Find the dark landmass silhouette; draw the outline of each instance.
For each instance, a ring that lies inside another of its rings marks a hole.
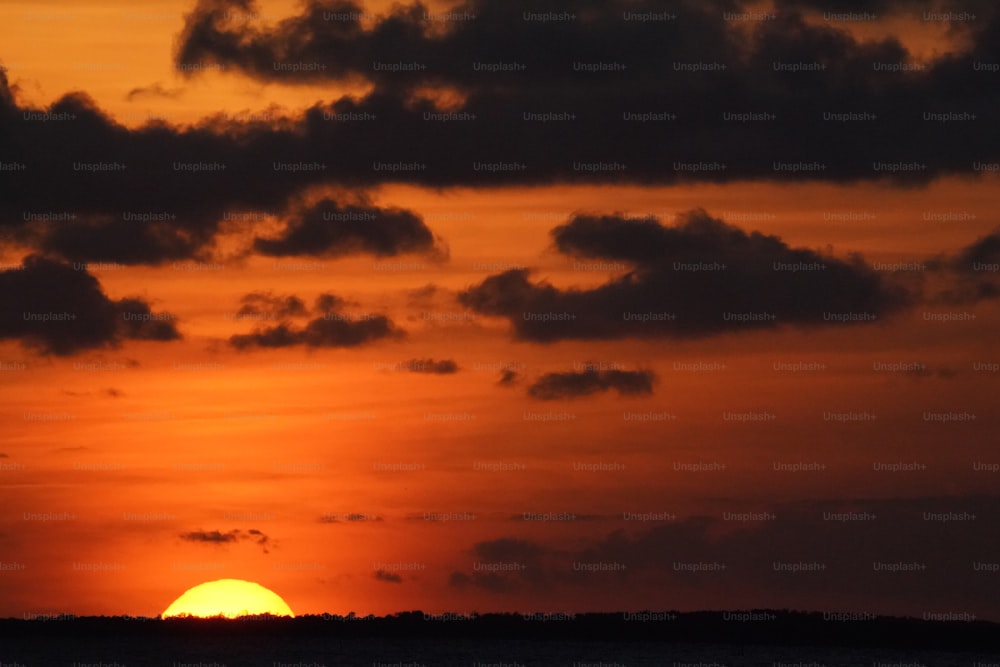
[[[930,620],[862,614],[806,612],[783,610],[693,611],[689,612],[659,611],[604,613],[530,613],[434,614],[412,611],[383,616],[306,615],[293,618],[264,615],[235,618],[81,617],[66,615],[0,619],[0,636],[8,647],[39,642],[90,642],[113,643],[117,639],[155,643],[217,639],[292,640],[308,638],[345,639],[383,638],[405,640],[550,640],[580,642],[666,642],[754,645],[915,649],[943,651],[1000,651],[1000,624],[981,620]]]

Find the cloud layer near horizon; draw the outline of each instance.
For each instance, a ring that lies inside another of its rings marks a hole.
[[[453,570],[448,583],[459,590],[480,589],[500,598],[521,592],[559,596],[574,588],[594,590],[613,597],[639,586],[678,599],[694,593],[701,608],[710,608],[717,600],[753,598],[760,607],[777,607],[805,597],[824,601],[818,605],[825,610],[838,610],[848,597],[854,602],[853,611],[883,610],[887,601],[924,605],[924,611],[996,609],[994,575],[972,566],[989,558],[990,549],[987,531],[969,526],[995,518],[995,496],[956,496],[876,499],[808,500],[756,510],[681,517],[665,514],[661,520],[629,530],[618,529],[576,544],[554,544],[545,540],[507,535],[474,543],[470,550],[478,562],[505,566],[497,569]],[[965,517],[955,521],[927,520],[941,515]]]

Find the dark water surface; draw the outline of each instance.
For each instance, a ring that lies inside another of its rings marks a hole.
[[[70,617],[60,621],[0,619],[0,667],[230,667],[249,666],[282,667],[358,666],[369,667],[522,667],[547,665],[573,667],[633,667],[649,665],[671,667],[1000,667],[1000,625],[988,622],[937,623],[913,619],[881,618],[865,622],[833,622],[822,614],[790,612],[743,614],[740,618],[767,617],[767,622],[733,622],[726,612],[663,613],[661,622],[633,622],[628,614],[582,614],[567,621],[547,622],[506,613],[443,623],[416,611],[387,617],[348,620],[332,616],[258,620],[192,619],[159,620],[130,617]]]
[[[336,638],[261,638],[207,637],[201,635],[186,640],[182,637],[144,642],[132,637],[79,639],[75,641],[46,641],[43,637],[5,638],[0,646],[0,665],[89,667],[118,667],[163,666],[169,667],[250,666],[285,667],[349,666],[382,667],[456,666],[473,667],[522,667],[548,665],[572,667],[628,667],[637,666],[698,667],[748,666],[791,667],[835,667],[846,666],[888,667],[998,667],[1000,654],[983,652],[759,646],[742,646],[727,644],[678,644],[659,642],[617,642],[550,640],[503,640]]]

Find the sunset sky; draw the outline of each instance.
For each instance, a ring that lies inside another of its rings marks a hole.
[[[835,1],[615,0],[401,4],[339,0],[13,0],[0,8],[0,618],[59,614],[158,615],[184,590],[211,579],[244,578],[276,591],[297,614],[775,608],[1000,620],[1000,462],[996,397],[1000,386],[1000,12],[990,0]]]

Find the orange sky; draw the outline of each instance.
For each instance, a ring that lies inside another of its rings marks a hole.
[[[577,212],[654,215],[665,225],[697,206],[740,228],[778,236],[790,246],[820,250],[841,258],[860,251],[868,262],[914,262],[957,251],[995,229],[997,177],[945,178],[923,188],[892,187],[878,181],[855,185],[750,183],[664,187],[566,185],[501,189],[385,185],[370,191],[375,204],[413,209],[448,246],[450,258],[440,264],[419,256],[329,259],[223,255],[211,266],[184,262],[151,267],[95,267],[92,271],[112,300],[135,295],[176,316],[184,340],[168,343],[128,341],[121,347],[63,357],[44,356],[12,340],[0,342],[0,562],[25,566],[0,573],[0,616],[43,614],[158,614],[187,587],[224,576],[257,581],[279,593],[298,614],[355,612],[683,608],[790,604],[914,614],[921,602],[860,591],[853,596],[738,586],[728,596],[652,572],[654,586],[618,586],[613,578],[583,581],[570,571],[549,590],[530,579],[504,592],[448,583],[486,558],[473,545],[509,537],[547,546],[546,567],[561,568],[603,547],[615,530],[636,541],[651,528],[693,517],[782,508],[795,511],[865,499],[872,507],[915,499],[985,496],[996,494],[996,474],[974,468],[976,462],[995,463],[997,373],[979,365],[997,363],[995,301],[954,308],[977,314],[973,322],[927,322],[920,307],[873,326],[787,328],[688,340],[571,341],[548,345],[512,340],[508,321],[474,312],[458,303],[455,293],[507,268],[527,267],[560,288],[595,286],[623,272],[583,271],[551,248],[550,230]],[[170,60],[186,3],[148,0],[130,3],[8,2],[0,6],[0,55],[22,104],[45,106],[69,91],[84,90],[115,119],[134,128],[152,114],[173,123],[194,123],[209,115],[261,112],[276,104],[290,115],[314,103],[366,92],[367,86],[311,87],[262,84],[239,74],[182,80]],[[307,301],[329,291],[353,301],[348,312],[388,314],[407,335],[354,349],[232,350],[226,340],[255,326],[236,317],[242,295],[263,290]],[[526,386],[545,373],[580,370],[589,362],[656,373],[654,394],[627,398],[612,392],[563,401],[535,401]],[[460,372],[450,375],[407,373],[396,368],[402,361],[453,358]],[[726,412],[767,411],[778,416],[773,423],[734,424],[719,417]],[[896,474],[872,472],[872,461],[919,461],[926,471]],[[927,424],[923,411],[975,412],[974,423]],[[824,412],[877,412],[875,423],[831,424]],[[925,54],[942,28],[923,25],[907,44]],[[572,512],[578,520],[541,522],[516,520],[522,512]],[[235,531],[235,537],[219,544],[181,539],[185,532]],[[676,519],[639,524],[621,519],[623,512],[672,512]],[[925,364],[925,374],[873,371],[874,362]],[[821,462],[825,472],[775,472],[775,462]],[[675,463],[725,462],[724,472],[678,472]],[[781,362],[823,364],[817,371],[775,371]],[[226,247],[245,249],[249,237],[235,224]],[[669,414],[663,422],[634,423],[624,413]],[[577,468],[594,463],[621,464],[621,471],[588,472]],[[25,249],[7,247],[0,261],[18,265]],[[498,386],[503,369],[518,370],[516,385]],[[718,371],[685,371],[693,363],[725,365]],[[278,16],[290,8],[276,1],[260,5]],[[376,579],[377,569],[400,575],[399,583]],[[459,520],[427,521],[428,514],[463,515]],[[67,520],[39,520],[46,513],[70,515]],[[128,93],[156,85],[160,93]],[[932,219],[961,213],[960,221]]]

